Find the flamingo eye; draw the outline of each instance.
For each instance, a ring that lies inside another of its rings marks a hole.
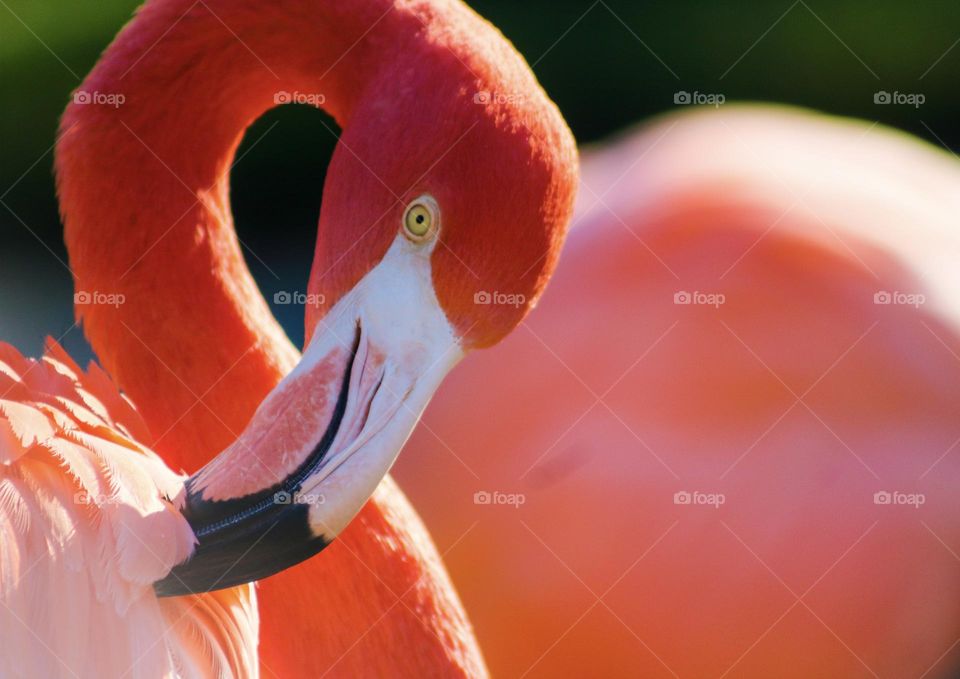
[[[423,195],[412,201],[405,210],[403,218],[403,224],[405,235],[414,242],[424,242],[434,235],[439,224],[439,209],[435,200],[430,195]]]

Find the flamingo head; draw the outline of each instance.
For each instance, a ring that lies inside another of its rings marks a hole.
[[[442,378],[470,350],[495,344],[517,326],[537,301],[555,265],[568,226],[577,182],[577,155],[572,135],[520,56],[485,21],[470,19],[464,36],[444,35],[396,47],[407,57],[385,58],[351,109],[339,113],[346,123],[329,167],[322,203],[315,259],[308,287],[306,318],[307,341],[300,364],[265,401],[235,445],[187,482],[184,510],[200,541],[193,558],[156,586],[160,594],[179,594],[228,586],[270,575],[319,551],[347,525],[389,469]]]
[[[345,131],[330,166],[322,208],[306,318],[308,336],[323,329],[323,321],[340,299],[381,264],[403,260],[429,280],[416,296],[417,309],[429,306],[442,315],[457,346],[466,350],[495,344],[513,329],[536,303],[555,265],[566,231],[577,182],[575,143],[558,112],[532,78],[500,78],[500,85],[471,82],[470,75],[452,83],[432,82],[426,73],[411,73],[418,81],[387,97],[388,104],[359,114]],[[412,289],[412,279],[396,284]],[[385,144],[384,139],[396,139],[396,145]]]

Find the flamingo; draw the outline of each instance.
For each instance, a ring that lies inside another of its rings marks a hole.
[[[56,149],[57,184],[80,322],[105,369],[80,370],[54,341],[40,360],[27,360],[8,346],[0,348],[0,449],[4,463],[0,484],[0,632],[8,646],[0,661],[1,676],[257,676],[447,676],[485,676],[485,666],[468,622],[427,532],[387,472],[441,378],[468,352],[495,344],[520,323],[541,294],[559,255],[577,186],[577,156],[571,133],[517,51],[490,25],[458,1],[150,0],[108,48],[65,110]],[[331,113],[342,129],[323,190],[314,265],[307,286],[306,343],[301,357],[272,318],[244,263],[229,211],[228,171],[244,131],[261,113],[299,93]],[[474,303],[486,290],[509,290],[524,302],[507,308]],[[340,537],[322,557],[300,563]]]
[[[535,313],[503,344],[467,365],[441,387],[395,474],[442,545],[461,539],[445,558],[494,675],[529,677],[954,677],[958,667],[960,516],[960,278],[956,274],[960,253],[960,168],[955,157],[913,137],[873,124],[784,107],[739,105],[663,117],[582,155],[582,182],[574,225],[553,281]]]

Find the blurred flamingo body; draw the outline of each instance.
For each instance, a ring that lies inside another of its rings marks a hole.
[[[960,453],[960,298],[959,165],[948,154],[882,127],[783,108],[755,106],[670,116],[584,155],[577,218],[557,274],[535,313],[511,339],[446,382],[396,474],[441,542],[463,538],[446,558],[494,674],[531,677],[582,676],[865,677],[948,676],[960,666],[955,641],[960,632]],[[497,491],[525,496],[522,506],[474,504],[474,493]],[[488,550],[494,534],[504,549]]]
[[[6,346],[0,350],[2,460],[0,578],[4,639],[22,642],[22,654],[4,653],[0,667],[3,676],[256,676],[261,665],[265,676],[485,676],[486,668],[465,615],[424,526],[394,483],[384,475],[440,379],[469,350],[494,344],[519,323],[529,308],[479,309],[458,268],[475,272],[470,286],[514,286],[535,302],[556,262],[573,206],[577,157],[571,134],[519,55],[492,27],[459,2],[287,0],[279,2],[151,0],[123,30],[79,89],[61,122],[56,168],[66,239],[85,332],[118,390],[96,366],[84,374],[53,344],[41,361],[30,362]],[[271,315],[243,260],[229,210],[229,170],[246,127],[290,92],[312,92],[344,130],[327,174],[310,293],[318,301],[307,307],[307,341],[302,358]],[[517,102],[477,104],[476,91],[500,88],[525,93]],[[275,573],[331,544],[326,554],[258,584],[218,589]],[[498,237],[504,212],[516,219],[509,240]],[[321,490],[319,504],[298,493],[309,484]],[[122,106],[100,105],[110,93],[123,96]],[[71,588],[59,603],[52,582]],[[293,501],[270,500],[290,489]],[[78,492],[86,501],[66,504]]]

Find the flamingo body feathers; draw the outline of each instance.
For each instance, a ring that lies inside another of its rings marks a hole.
[[[8,650],[0,658],[0,675],[7,677],[127,676],[132,677],[256,677],[258,618],[252,586],[163,601],[154,596],[152,583],[189,555],[195,542],[192,531],[169,498],[176,498],[184,479],[141,442],[148,435],[139,414],[96,364],[83,372],[52,339],[40,360],[25,359],[9,345],[0,344],[0,590],[0,633]]]

